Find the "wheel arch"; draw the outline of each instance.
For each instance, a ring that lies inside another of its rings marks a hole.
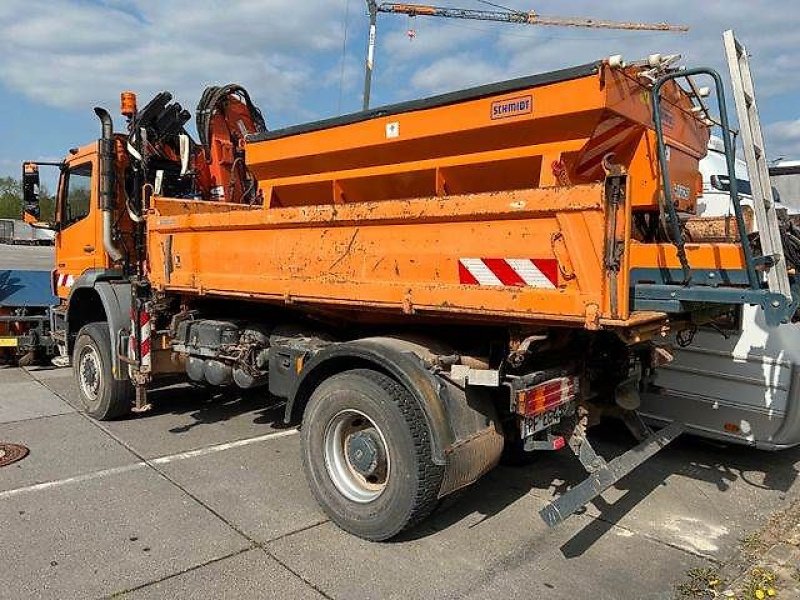
[[[366,368],[381,372],[393,378],[407,389],[421,408],[430,431],[432,460],[441,466],[447,463],[446,453],[456,440],[450,424],[441,385],[433,374],[425,368],[423,361],[413,350],[414,344],[393,338],[370,338],[355,341],[334,344],[315,354],[304,367],[301,374],[290,391],[287,401],[285,416],[286,423],[298,422],[312,393],[321,382],[336,374],[353,369]]]
[[[129,325],[131,301],[130,294],[130,284],[122,281],[99,281],[90,274],[85,274],[76,281],[70,292],[66,317],[66,339],[68,355],[72,354],[76,337],[81,328],[90,323],[107,321],[109,329],[109,337],[111,344],[111,358],[114,378],[118,380],[127,380],[127,371],[114,350],[119,347],[120,331]]]

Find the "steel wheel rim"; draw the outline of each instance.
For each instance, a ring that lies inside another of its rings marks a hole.
[[[324,442],[324,455],[326,468],[331,480],[339,492],[351,501],[363,504],[374,501],[385,491],[390,477],[391,463],[389,451],[383,433],[367,415],[355,409],[346,409],[338,413],[330,419],[325,429]],[[369,476],[362,474],[352,461],[348,453],[348,444],[352,444],[354,436],[367,434],[380,444],[377,449],[380,454],[376,473]]]
[[[93,405],[97,402],[102,385],[102,375],[101,360],[98,352],[93,346],[86,346],[81,351],[78,364],[78,378],[82,393]]]

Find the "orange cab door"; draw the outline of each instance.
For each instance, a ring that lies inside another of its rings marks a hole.
[[[78,157],[71,160],[67,169],[62,172],[59,188],[58,215],[59,232],[56,239],[56,292],[59,297],[66,298],[75,280],[88,270],[105,266],[102,257],[102,239],[100,235],[101,220],[100,216],[98,192],[98,174],[96,153],[82,158]]]

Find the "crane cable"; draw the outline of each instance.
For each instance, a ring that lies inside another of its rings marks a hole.
[[[477,0],[479,3],[496,8],[498,8],[508,12],[518,12],[513,9],[509,8],[509,7],[494,3],[487,0]]]

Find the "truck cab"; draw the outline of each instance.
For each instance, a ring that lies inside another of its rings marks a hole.
[[[702,178],[702,195],[698,198],[696,215],[701,218],[718,217],[727,217],[733,214],[730,196],[730,187],[723,141],[718,136],[711,136],[708,145],[708,152],[699,165]],[[749,215],[748,219],[752,224],[752,231],[757,231],[757,225],[753,222],[752,213],[752,195],[746,162],[738,157],[735,162],[735,169],[738,191],[741,198],[741,203]],[[800,212],[784,204],[777,188],[773,186],[773,196],[782,211],[791,216]]]
[[[86,272],[107,269],[109,265],[109,259],[102,246],[102,220],[100,216],[98,170],[98,149],[97,142],[83,146],[71,153],[64,161],[59,181],[58,187],[55,223],[58,233],[56,237],[55,256],[54,290],[61,299],[66,300],[75,281]]]

